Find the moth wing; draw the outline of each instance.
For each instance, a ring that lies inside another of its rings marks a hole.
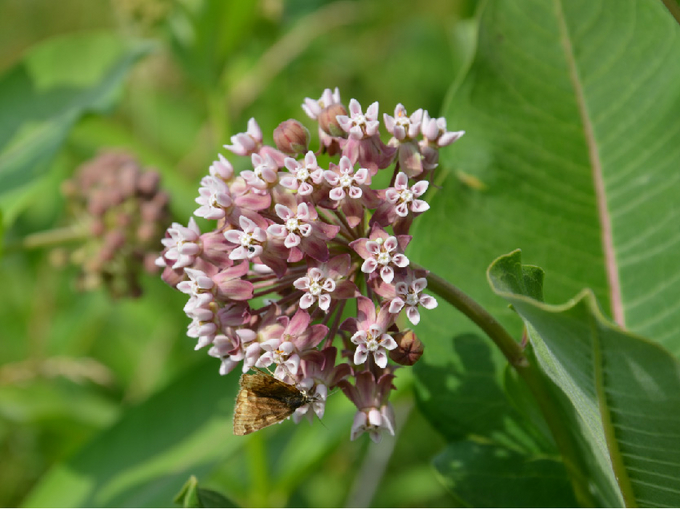
[[[245,435],[282,421],[291,415],[295,410],[283,402],[269,398],[263,398],[248,388],[243,387],[238,394],[234,413],[233,428],[234,435]]]

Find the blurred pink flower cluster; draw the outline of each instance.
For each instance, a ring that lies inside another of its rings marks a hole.
[[[438,149],[456,141],[464,132],[448,132],[444,118],[434,119],[421,109],[408,116],[401,103],[395,109],[394,116],[383,115],[384,125],[392,137],[386,145],[380,139],[377,101],[364,112],[356,100],[349,101],[349,112],[341,102],[338,90],[326,89],[319,100],[305,99],[302,107],[308,117],[318,123],[320,150],[308,151],[310,132],[297,120],[285,120],[273,133],[274,146],[264,144],[262,131],[254,118],[248,122],[247,132],[234,135],[226,148],[237,156],[250,158],[252,168],[236,174],[230,162],[221,155],[210,167],[199,188],[195,215],[216,222],[214,230],[202,233],[192,217],[186,227],[174,222],[163,241],[165,248],[157,264],[164,268],[163,280],[189,296],[184,310],[191,320],[187,335],[197,340],[196,349],[208,348],[208,354],[221,360],[220,374],[227,374],[238,366],[245,372],[253,368],[273,369],[275,377],[304,389],[313,401],[297,409],[292,419],[323,417],[327,393],[337,386],[358,407],[351,433],[352,440],[365,431],[377,442],[384,430],[394,435],[394,414],[388,401],[397,364],[412,365],[422,354],[423,346],[413,332],[405,328],[407,320],[416,325],[420,320],[420,308],[433,309],[438,303],[426,293],[426,271],[415,270],[404,253],[412,237],[408,233],[413,219],[430,208],[423,199],[432,171],[438,166]],[[378,172],[394,166],[390,187],[374,190],[371,182]]]

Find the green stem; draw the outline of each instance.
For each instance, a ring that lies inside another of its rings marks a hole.
[[[430,272],[427,278],[429,288],[459,310],[483,330],[494,342],[512,365],[516,368],[529,366],[529,362],[520,345],[483,307],[459,289],[442,278]]]
[[[33,233],[18,241],[5,245],[5,252],[8,253],[29,249],[51,247],[63,244],[68,242],[72,242],[82,240],[88,237],[87,232],[79,225],[71,225],[71,226]]]
[[[680,24],[680,5],[673,0],[662,0],[664,4],[668,10],[675,19],[678,24]]]
[[[268,464],[263,436],[259,434],[254,434],[249,437],[247,444],[247,448],[249,460],[250,485],[249,502],[249,507],[265,507],[269,505],[270,482]]]
[[[525,382],[536,400],[541,411],[560,451],[578,501],[583,507],[593,507],[597,504],[588,488],[588,482],[584,475],[585,466],[577,453],[578,445],[568,426],[563,410],[556,401],[543,374],[525,355],[521,346],[482,306],[456,287],[431,272],[427,277],[428,288],[459,310],[483,330],[496,345]]]

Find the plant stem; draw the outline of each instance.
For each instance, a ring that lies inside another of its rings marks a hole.
[[[270,491],[270,484],[268,463],[265,450],[263,437],[257,433],[249,437],[247,444],[249,463],[250,484],[249,503],[250,507],[264,507],[268,505],[269,501],[268,495]]]
[[[484,308],[458,288],[431,272],[427,278],[429,288],[463,313],[486,333],[498,347],[513,367],[528,367],[529,363],[520,345]]]
[[[556,401],[542,372],[525,355],[522,347],[488,311],[461,290],[435,274],[430,273],[427,278],[429,288],[460,311],[482,329],[496,345],[525,382],[536,400],[561,454],[579,504],[585,507],[593,507],[598,504],[589,491],[582,458],[577,453],[579,447],[567,424],[567,420],[563,410]]]
[[[30,249],[39,248],[50,247],[87,238],[88,234],[84,230],[81,225],[71,225],[71,226],[33,233],[18,241],[13,243],[7,244],[4,251],[7,253]]]

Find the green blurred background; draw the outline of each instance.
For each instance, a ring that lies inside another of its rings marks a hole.
[[[410,369],[400,370],[396,400],[400,440],[387,439],[377,448],[365,437],[349,442],[352,407],[339,395],[331,400],[326,427],[285,424],[243,439],[231,436],[231,412],[237,377],[219,377],[217,361],[193,350],[194,341],[186,337],[185,297],[151,276],[143,280],[145,295],[137,300],[114,300],[101,291],[82,294],[75,291],[76,268],[55,269],[49,250],[8,251],[0,262],[3,289],[0,302],[0,505],[166,505],[192,472],[204,486],[221,491],[237,505],[347,506],[449,506],[455,504],[436,478],[430,462],[444,443],[414,408]],[[12,226],[6,233],[7,244],[64,224],[64,205],[58,186],[78,165],[106,147],[124,148],[136,154],[143,166],[158,168],[171,195],[174,219],[185,224],[194,209],[198,183],[231,135],[245,130],[248,119],[255,116],[269,141],[275,125],[289,117],[307,121],[300,107],[305,97],[318,98],[325,87],[339,87],[345,104],[353,97],[365,106],[379,100],[381,115],[402,102],[409,112],[421,107],[438,116],[449,88],[469,59],[474,31],[473,0],[391,1],[63,0],[0,0],[0,74],[8,73],[39,45],[61,37],[82,36],[82,52],[95,51],[86,41],[121,41],[144,52],[123,82],[111,108],[81,116],[39,180],[21,188],[23,204],[10,209]],[[66,471],[98,479],[79,493]],[[55,56],[77,69],[79,52]],[[0,102],[11,105],[7,87],[0,89]]]

